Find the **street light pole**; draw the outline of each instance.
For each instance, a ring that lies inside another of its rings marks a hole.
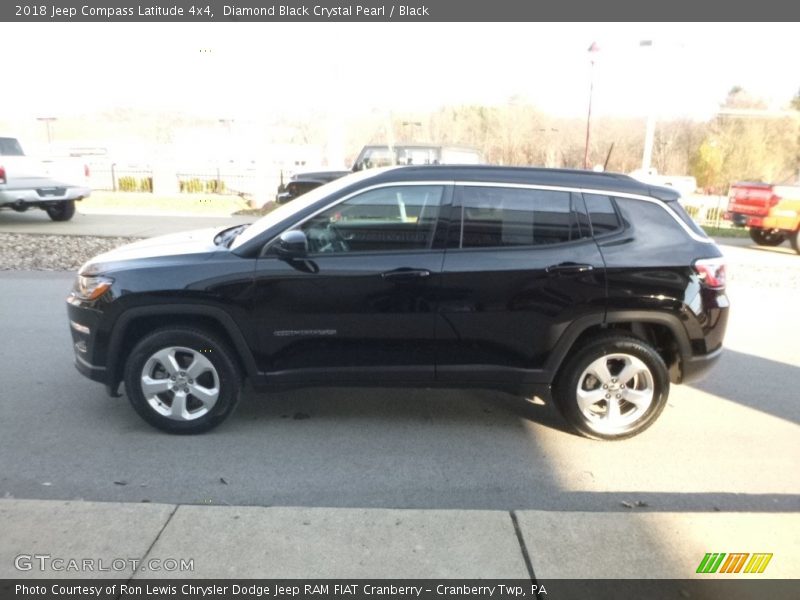
[[[230,118],[221,118],[220,117],[219,122],[226,127],[229,137],[231,134],[231,129],[234,119]]]
[[[592,104],[593,94],[594,72],[595,61],[594,54],[599,51],[599,47],[594,41],[588,49],[590,56],[590,85],[587,118],[584,155],[583,168],[588,170],[589,156],[589,151],[591,124]]]
[[[48,147],[51,146],[52,140],[51,123],[58,119],[55,117],[37,117],[37,120],[45,123],[47,136]]]
[[[647,171],[650,169],[652,162],[652,157],[656,124],[654,100],[655,94],[654,87],[652,80],[654,68],[653,61],[650,61],[649,72],[651,84],[648,93],[650,94],[645,136],[642,164],[642,170]],[[652,48],[653,43],[652,40],[643,40],[639,42],[640,47]]]

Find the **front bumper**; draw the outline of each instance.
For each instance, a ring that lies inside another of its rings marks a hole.
[[[78,371],[88,378],[106,384],[106,367],[97,359],[97,331],[101,313],[97,310],[88,306],[71,294],[67,299],[67,311],[75,358],[75,365]]]
[[[94,381],[101,383],[106,383],[106,367],[102,366],[93,365],[81,357],[76,350],[75,361],[76,369],[84,376]]]

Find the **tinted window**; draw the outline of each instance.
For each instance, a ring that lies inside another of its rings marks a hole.
[[[689,236],[686,232],[671,214],[666,206],[639,200],[623,198],[617,198],[616,201],[625,220],[631,224],[637,233],[637,241],[641,248],[667,248],[671,245],[684,244]]]
[[[675,213],[697,234],[704,237],[708,237],[704,230],[699,226],[685,210],[683,206],[676,200],[665,203],[667,204],[665,205]]]
[[[17,140],[13,138],[0,138],[0,155],[7,156],[22,156],[23,152]]]
[[[584,194],[584,196],[594,234],[595,235],[601,235],[618,230],[621,226],[620,221],[612,200],[609,196],[593,194]]]
[[[313,253],[406,250],[425,249],[431,246],[444,188],[440,186],[397,186],[371,190],[355,196],[324,211],[301,226],[309,241],[309,250]]]
[[[526,246],[566,242],[580,238],[580,231],[571,209],[571,193],[565,192],[515,188],[466,186],[460,189],[460,201],[462,216],[461,228],[455,227],[451,231],[450,246],[467,248],[484,247]]]

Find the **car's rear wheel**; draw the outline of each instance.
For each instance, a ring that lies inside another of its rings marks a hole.
[[[758,245],[769,246],[778,246],[786,240],[786,234],[782,231],[778,229],[770,229],[750,228],[749,231],[751,239]]]
[[[791,237],[791,244],[796,253],[800,254],[800,228],[794,232]]]
[[[666,403],[669,391],[669,378],[667,368],[663,360],[653,348],[638,338],[621,334],[611,333],[591,339],[573,356],[569,359],[561,371],[555,387],[555,396],[559,409],[573,428],[582,435],[593,439],[614,440],[629,438],[644,431],[658,418]]]
[[[74,216],[76,208],[74,199],[55,204],[46,208],[46,212],[52,221],[68,221]]]
[[[128,358],[125,371],[125,386],[127,395],[136,412],[153,426],[171,433],[201,433],[219,425],[233,410],[238,401],[241,387],[241,376],[234,356],[223,342],[207,332],[193,329],[173,328],[159,330],[147,336],[136,345]]]

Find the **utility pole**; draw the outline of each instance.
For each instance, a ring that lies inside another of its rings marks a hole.
[[[601,49],[594,41],[588,49],[590,56],[590,85],[588,107],[587,118],[583,167],[585,169],[589,169],[589,151],[591,124],[592,104],[593,94],[595,55]]]

